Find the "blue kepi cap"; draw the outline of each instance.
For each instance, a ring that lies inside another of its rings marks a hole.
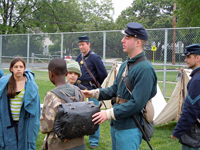
[[[123,30],[122,29],[122,34],[127,35],[125,36],[130,36],[144,40],[148,40],[148,34],[146,29],[139,23],[132,22],[127,24],[127,29]]]
[[[185,49],[186,49],[184,53],[185,56],[192,54],[199,54],[200,56],[200,45],[198,44],[191,44],[193,45],[186,46]]]
[[[89,42],[90,44],[89,37],[86,35],[78,37],[78,42]]]

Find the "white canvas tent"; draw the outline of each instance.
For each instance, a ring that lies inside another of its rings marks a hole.
[[[158,85],[157,83],[157,93],[152,99],[153,104],[155,113],[154,118],[154,119],[158,116],[165,106],[166,104],[166,102],[164,98]],[[119,65],[116,63],[114,63],[111,70],[108,75],[106,79],[104,81],[101,86],[102,86],[102,88],[110,87],[113,83],[115,78],[117,75],[120,65]],[[105,103],[107,108],[111,108],[112,107],[111,102],[110,100],[105,100],[104,103]],[[103,104],[102,107],[103,108],[105,108]]]
[[[183,81],[184,81],[185,91],[185,95],[186,97],[187,89],[187,83],[188,83],[190,79],[190,75],[191,71],[190,69],[184,69],[183,71],[183,75],[181,76],[181,80],[177,82],[176,86],[167,104],[158,116],[155,118],[154,123],[156,125],[157,125],[161,124],[166,123],[173,120],[177,120],[177,116],[179,118],[180,116],[182,104],[184,99],[183,100],[183,95],[182,91],[183,87]],[[184,77],[184,80],[183,79]]]
[[[101,86],[103,88],[110,87],[113,83],[116,77],[120,67],[120,63],[119,65],[116,61],[114,64],[113,62],[112,68],[108,75],[104,80],[104,81]],[[104,103],[105,103],[107,108],[111,108],[113,106],[111,104],[111,100],[105,100]],[[102,103],[102,107],[100,108],[105,108],[105,107]]]

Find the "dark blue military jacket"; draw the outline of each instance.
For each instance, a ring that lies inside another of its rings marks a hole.
[[[80,84],[76,82],[73,84],[78,87],[82,90],[87,90],[87,88],[81,84]]]
[[[197,118],[200,118],[200,73],[197,71],[200,71],[200,67],[194,69],[190,75],[192,77],[190,81],[188,83],[187,88],[188,92],[184,103],[182,113],[180,118],[172,134],[176,137],[178,138],[182,135],[189,131],[192,126],[197,122],[198,126],[200,126],[200,125],[197,121]]]
[[[98,55],[94,53],[95,54],[89,54],[93,52],[90,50],[88,54],[84,56],[87,67],[88,67],[95,78],[99,83],[101,85],[106,77],[107,77],[107,71],[104,65],[102,60],[101,59]],[[93,81],[93,80],[86,68],[82,61],[82,54],[79,54],[76,59],[76,60],[79,64],[81,69],[82,75],[78,80],[85,81]],[[89,85],[91,84],[84,82],[86,83],[82,82],[80,83],[85,86],[88,90],[94,89],[96,87]]]

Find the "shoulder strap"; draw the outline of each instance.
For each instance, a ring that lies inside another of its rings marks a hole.
[[[74,86],[75,90],[75,97],[76,101],[79,101],[79,94],[78,87]]]
[[[127,69],[126,71],[124,80],[126,87],[130,93],[131,93],[131,92],[134,88],[131,83],[129,78],[128,71],[135,65],[142,61],[147,60],[147,58],[145,57],[141,57],[139,58],[133,63],[127,64]],[[153,149],[150,143],[149,142],[145,132],[139,122],[136,117],[136,115],[134,115],[133,118],[135,122],[141,131],[144,137],[144,138],[146,141],[151,150],[153,150]]]
[[[95,86],[96,84],[97,88],[100,88],[100,86],[96,80],[87,66],[86,62],[85,62],[83,54],[82,55],[82,60],[87,70],[95,83]],[[106,109],[107,109],[106,105],[102,99],[101,101],[103,102],[99,104],[99,109],[101,107],[102,103],[103,103]],[[88,57],[92,54],[96,54],[93,52],[91,52]]]
[[[129,91],[131,92],[134,88],[131,83],[129,78],[128,71],[135,65],[142,61],[147,60],[147,58],[145,57],[141,57],[139,58],[135,61],[135,62],[127,64],[127,67],[124,80],[126,87],[128,90]]]
[[[56,88],[52,90],[50,90],[60,98],[64,100],[68,103],[70,103],[75,102],[71,100],[63,91]],[[74,85],[75,91],[75,97],[76,101],[80,101],[79,100],[78,88],[75,86]]]
[[[194,75],[197,73],[200,73],[200,69],[199,71],[197,71]]]
[[[100,87],[93,75],[87,66],[86,62],[85,62],[83,54],[82,55],[82,60],[87,70],[95,83],[98,88],[100,88]],[[90,56],[92,52],[91,52],[88,57]]]

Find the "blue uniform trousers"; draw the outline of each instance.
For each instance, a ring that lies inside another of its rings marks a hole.
[[[200,146],[199,148],[195,148],[189,147],[185,145],[182,145],[181,150],[200,150]]]
[[[112,145],[112,150],[138,150],[142,141],[142,133],[139,128],[128,129],[124,130],[119,130],[115,129],[112,125],[111,127],[111,131]]]
[[[96,131],[94,135],[89,135],[90,146],[91,145],[93,145],[98,146],[100,137],[100,125],[97,131]],[[89,98],[89,101],[94,101],[97,106],[99,106],[99,101],[97,99],[93,98]]]

